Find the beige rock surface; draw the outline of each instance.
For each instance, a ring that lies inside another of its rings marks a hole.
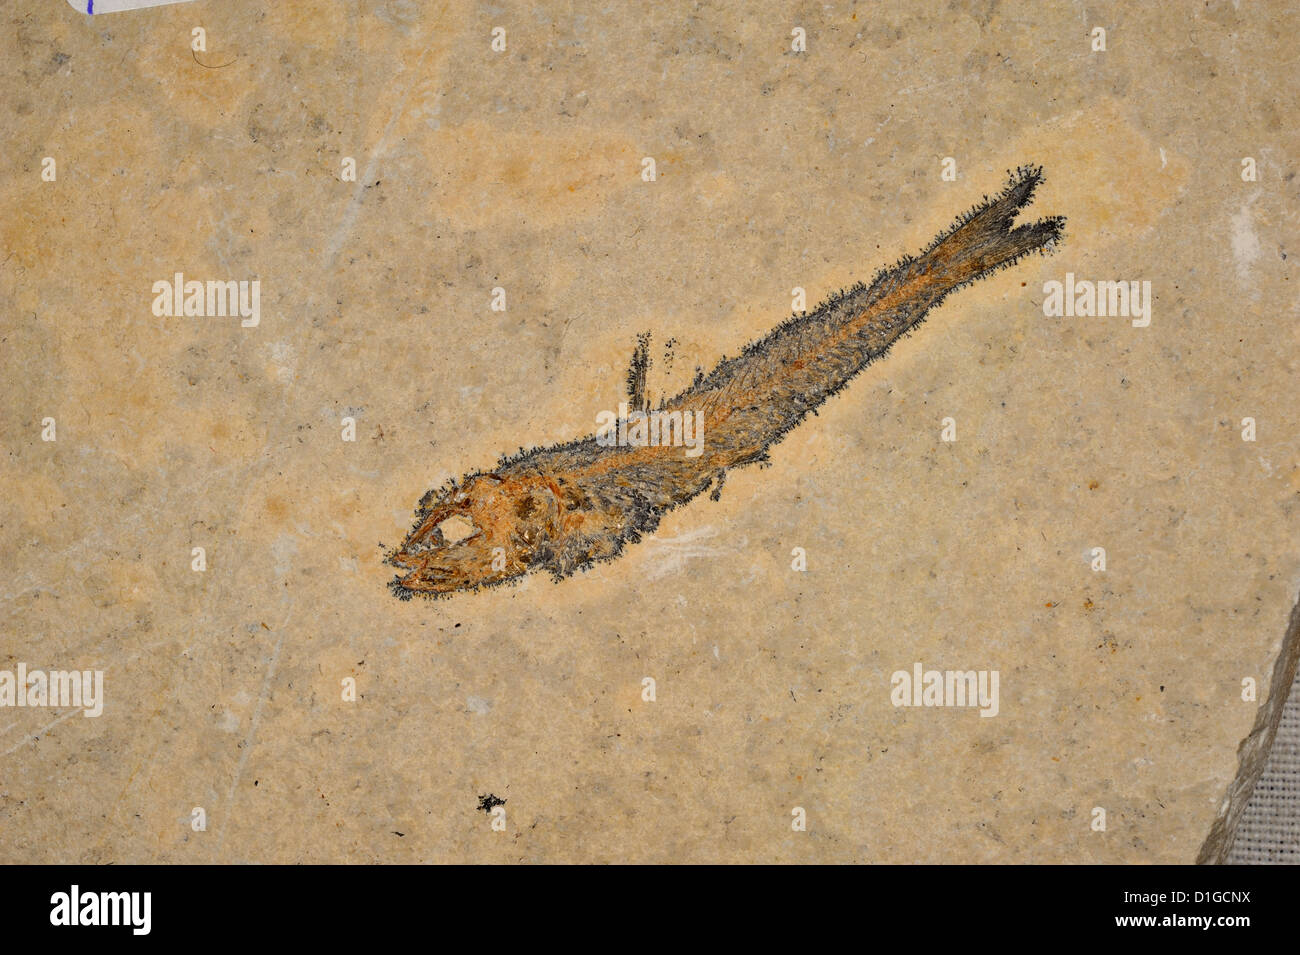
[[[87,19],[60,2],[7,3],[0,32],[0,355],[0,576],[4,581],[0,668],[102,669],[107,703],[97,719],[70,708],[0,709],[0,860],[40,862],[565,861],[1192,862],[1227,805],[1242,742],[1267,706],[1299,580],[1300,437],[1294,419],[1297,360],[1294,4],[736,3],[196,3]],[[814,302],[922,245],[1019,163],[1048,171],[1033,212],[1069,217],[1064,246],[960,293],[774,450],[771,467],[732,474],[720,502],[697,499],[620,560],[558,585],[544,579],[442,602],[394,601],[381,545],[397,544],[423,491],[521,446],[576,438],[618,402],[635,333],[652,328],[657,340],[651,389],[668,393],[788,315],[796,285]],[[1000,672],[1000,711],[892,706],[890,676],[915,665]],[[152,285],[175,275],[261,282],[261,321],[154,315]],[[1151,282],[1150,327],[1119,317],[1044,317],[1044,282],[1087,279]],[[477,805],[488,792],[506,799],[504,832]]]

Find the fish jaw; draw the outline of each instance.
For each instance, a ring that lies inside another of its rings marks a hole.
[[[495,569],[490,556],[457,554],[452,555],[413,553],[405,546],[390,556],[387,562],[403,571],[396,575],[390,585],[396,595],[405,599],[416,594],[434,597],[445,597],[464,592],[502,584],[524,575],[528,569],[507,564],[503,569]]]
[[[406,600],[415,594],[438,597],[507,583],[543,566],[556,535],[556,520],[559,506],[544,477],[521,478],[490,472],[473,474],[427,495],[418,511],[416,524],[400,547],[385,560],[400,571],[390,585],[396,595]],[[444,534],[453,519],[465,529],[462,536]]]

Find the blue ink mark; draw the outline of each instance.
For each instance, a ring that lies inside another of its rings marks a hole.
[[[87,15],[94,15],[94,10],[93,8],[94,4],[94,0],[88,0],[87,5]]]

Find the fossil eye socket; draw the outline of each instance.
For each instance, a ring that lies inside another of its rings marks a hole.
[[[474,535],[477,529],[471,521],[462,516],[454,515],[440,522],[436,528],[447,545],[454,545]]]

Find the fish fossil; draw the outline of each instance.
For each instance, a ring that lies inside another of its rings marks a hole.
[[[645,398],[648,338],[640,337],[628,377],[631,411],[616,423],[619,437],[640,429],[640,442],[611,442],[608,436],[596,435],[503,458],[492,470],[473,473],[423,495],[414,528],[386,561],[400,570],[389,586],[398,597],[441,596],[511,581],[536,570],[547,570],[559,581],[599,561],[617,558],[625,546],[654,531],[664,514],[710,489],[717,500],[727,470],[766,460],[769,448],[837,392],[954,291],[1033,252],[1047,252],[1061,239],[1065,219],[1055,216],[1013,228],[1012,223],[1043,178],[1040,167],[1019,167],[1002,193],[969,210],[916,257],[904,259],[807,313],[789,318],[736,357],[722,360],[708,376],[698,371],[692,385],[651,412]],[[645,442],[645,421],[653,414],[671,432],[694,419],[698,437],[707,421],[708,439],[690,453],[677,446]]]

